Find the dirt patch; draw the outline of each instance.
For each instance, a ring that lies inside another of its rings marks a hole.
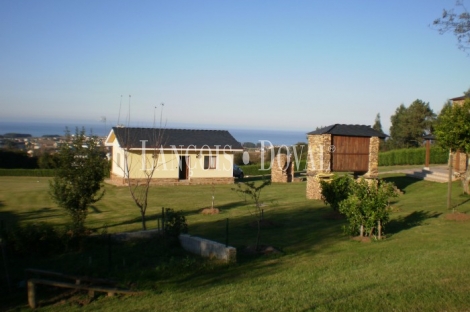
[[[457,221],[466,221],[470,220],[470,215],[468,215],[464,213],[458,212],[453,212],[455,213],[450,213],[446,215],[446,220]]]
[[[261,220],[260,221],[260,227],[263,228],[268,228],[275,227],[276,225],[275,223],[267,219],[263,219]],[[258,226],[258,222],[256,221],[254,221],[250,223],[250,227],[255,228],[259,227]]]
[[[321,217],[326,220],[341,220],[345,218],[340,212],[336,211],[333,211],[326,213]]]
[[[367,236],[362,236],[364,237],[358,236],[354,237],[353,237],[350,239],[357,241],[365,243],[369,243],[371,242],[371,238]]]
[[[219,214],[220,212],[218,208],[204,208],[206,209],[202,209],[200,213],[204,215],[210,215]]]

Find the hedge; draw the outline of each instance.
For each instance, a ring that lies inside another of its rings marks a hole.
[[[54,175],[54,169],[0,169],[0,176],[25,176],[44,177],[53,177]]]
[[[379,153],[379,166],[409,165],[421,165],[425,163],[425,156],[426,150],[423,146],[422,148],[414,148],[400,149],[388,151]],[[430,152],[430,164],[446,164],[448,160],[448,152],[438,147],[431,147]]]
[[[264,175],[269,175],[271,174],[271,170],[270,163],[266,162],[264,165],[265,170],[261,170],[261,164],[245,165],[240,166],[240,167],[243,171],[245,176]],[[301,160],[299,164],[294,164],[294,171],[302,171],[306,170],[306,160]]]

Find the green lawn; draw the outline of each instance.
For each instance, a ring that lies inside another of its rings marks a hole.
[[[233,265],[222,265],[185,256],[185,261],[172,264],[171,260],[164,266],[151,252],[153,244],[137,245],[128,250],[124,248],[119,257],[127,257],[127,263],[116,258],[109,274],[125,282],[132,279],[137,285],[137,289],[145,291],[144,295],[106,298],[102,296],[83,306],[67,301],[54,303],[39,309],[45,311],[149,311],[156,310],[179,311],[452,311],[468,310],[470,306],[470,272],[467,267],[470,256],[470,222],[447,221],[446,199],[447,185],[388,174],[385,178],[396,183],[404,193],[392,203],[393,208],[392,219],[386,228],[387,238],[381,242],[361,243],[351,240],[343,234],[341,228],[345,221],[328,219],[329,208],[319,201],[305,199],[305,183],[274,184],[263,190],[262,197],[265,218],[273,222],[273,227],[262,229],[261,242],[281,249],[284,254],[258,257],[240,256],[238,263]],[[225,223],[229,219],[229,242],[241,252],[242,248],[255,242],[256,230],[250,224],[254,219],[250,212],[254,208],[252,203],[229,189],[234,185],[221,185],[215,187],[215,206],[222,211],[217,215],[201,215],[198,211],[211,206],[212,186],[199,186],[155,187],[151,188],[148,228],[156,227],[156,217],[164,206],[185,212],[191,234],[225,242]],[[27,222],[49,222],[60,225],[66,223],[66,215],[50,201],[48,194],[48,178],[0,177],[0,218],[5,226],[10,227]],[[87,226],[98,231],[106,227],[108,232],[140,230],[139,210],[132,203],[127,189],[107,185],[105,198],[90,209]],[[22,259],[8,265],[13,272],[25,266],[83,272],[83,264],[90,256],[81,253],[45,258]],[[461,189],[458,183],[453,184],[453,203],[460,212],[468,213],[470,209],[468,198],[460,195]],[[10,309],[26,310],[26,293],[10,297]],[[145,265],[133,257],[146,257]],[[4,264],[1,258],[1,269],[3,274]]]

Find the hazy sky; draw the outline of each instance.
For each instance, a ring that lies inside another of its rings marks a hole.
[[[1,0],[0,8],[0,121],[65,120],[95,121],[106,115],[108,125],[126,122],[129,100],[131,94],[131,126],[152,125],[154,113],[160,117],[160,103],[164,102],[163,118],[167,120],[167,127],[273,129],[311,131],[318,127],[338,123],[372,125],[379,112],[384,130],[388,132],[390,117],[401,103],[408,105],[418,98],[428,102],[437,114],[447,99],[462,95],[470,86],[470,58],[456,47],[456,39],[452,34],[440,35],[429,26],[435,18],[440,17],[443,8],[453,8],[455,1],[406,0],[372,1],[225,1],[127,1],[121,0],[35,1]]]

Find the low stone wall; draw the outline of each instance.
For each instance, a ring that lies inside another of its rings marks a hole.
[[[190,185],[213,184],[234,184],[234,177],[222,177],[220,178],[191,178],[187,180],[180,180],[176,178],[153,178],[150,184],[151,186],[158,185]],[[112,173],[110,178],[105,180],[107,183],[112,184],[118,186],[127,186],[127,179],[113,174]],[[145,179],[131,179],[131,184],[136,186],[137,182],[141,185],[145,183]]]
[[[198,237],[185,234],[181,234],[179,238],[181,245],[185,250],[194,254],[209,258],[214,258],[228,262],[236,262],[236,248],[229,246],[227,247],[223,244]]]

